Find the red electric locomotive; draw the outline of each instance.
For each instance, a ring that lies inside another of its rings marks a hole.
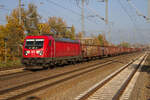
[[[80,42],[79,40],[73,40],[62,38],[53,38],[53,36],[48,35],[44,35],[42,36],[27,36],[24,41],[23,51],[23,55],[22,62],[28,68],[46,67],[46,68],[50,65],[59,63],[60,64],[66,62],[78,61],[82,59],[81,53]],[[33,67],[30,67],[31,66]]]

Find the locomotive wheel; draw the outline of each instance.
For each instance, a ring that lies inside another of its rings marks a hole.
[[[43,69],[48,69],[50,67],[48,66],[50,65],[46,64],[44,66],[43,64]]]
[[[44,66],[43,69],[47,69],[49,68]]]

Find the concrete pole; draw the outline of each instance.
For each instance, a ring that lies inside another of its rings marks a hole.
[[[85,34],[85,30],[84,19],[84,6],[85,0],[82,0],[82,9],[81,14],[82,12],[81,16],[82,24],[82,36],[86,35]]]
[[[111,34],[110,36],[111,31],[111,27],[112,23],[108,23],[108,0],[105,0],[105,23],[108,30],[108,38],[109,40],[107,41],[111,42]]]
[[[106,4],[105,11],[105,23],[108,24],[108,0],[105,0],[105,6]]]
[[[148,18],[150,18],[150,0],[148,0]]]
[[[21,0],[19,0],[19,23],[21,26],[21,18],[22,20],[21,15]]]

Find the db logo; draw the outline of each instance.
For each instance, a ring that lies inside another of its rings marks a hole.
[[[31,53],[35,53],[35,51],[31,51]]]

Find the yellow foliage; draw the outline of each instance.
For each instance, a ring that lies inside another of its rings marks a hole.
[[[66,26],[67,28],[66,22],[62,20],[62,18],[57,17],[59,18],[55,17],[51,17],[48,19],[48,23],[50,26],[52,31],[51,34],[54,34],[57,36],[55,37],[65,37],[65,35],[67,31]],[[54,33],[54,32],[55,32],[56,33]]]
[[[119,46],[124,47],[130,47],[130,44],[127,42],[121,42],[119,45]]]
[[[39,26],[38,27],[40,31],[40,34],[49,34],[51,29],[51,28],[48,23],[41,23],[37,25]]]
[[[109,46],[109,42],[106,40],[105,35],[103,35],[99,34],[97,38],[98,38],[99,42],[100,45],[103,46]]]

